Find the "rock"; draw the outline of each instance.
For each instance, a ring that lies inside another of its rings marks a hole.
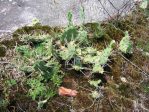
[[[56,26],[66,26],[68,21],[67,20],[67,12],[71,10],[73,14],[73,20],[74,24],[80,24],[81,20],[79,16],[80,14],[80,7],[82,6],[84,7],[85,17],[85,23],[92,22],[103,21],[115,16],[119,14],[123,15],[131,10],[134,5],[134,0],[0,0],[0,34],[8,32],[11,32],[22,26],[27,25],[33,20],[31,19],[37,18],[40,20],[43,25]]]

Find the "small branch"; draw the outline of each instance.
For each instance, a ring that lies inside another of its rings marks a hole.
[[[102,3],[101,0],[98,0],[102,7],[106,12],[111,19],[112,19],[112,17],[106,9]]]
[[[127,61],[136,68],[144,74],[146,78],[149,77],[149,74],[147,73],[135,64],[128,59],[120,53],[118,53],[119,55]]]

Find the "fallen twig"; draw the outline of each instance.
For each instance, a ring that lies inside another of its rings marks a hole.
[[[149,78],[149,74],[147,73],[138,66],[128,59],[123,55],[123,54],[119,53],[118,54],[127,61],[136,68],[143,73],[146,78]]]

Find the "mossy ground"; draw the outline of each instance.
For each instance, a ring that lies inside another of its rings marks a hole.
[[[107,23],[103,23],[102,26],[105,30],[105,34],[103,38],[92,40],[93,46],[100,50],[106,47],[106,46],[113,38],[117,43],[122,39],[124,31],[129,31],[131,38],[133,42],[133,48],[134,50],[132,55],[124,57],[122,54],[117,51],[111,56],[111,60],[108,64],[110,65],[106,69],[107,72],[104,73],[104,75],[96,75],[92,76],[92,79],[102,79],[104,83],[102,83],[100,91],[101,95],[99,99],[93,99],[90,94],[95,89],[89,85],[88,81],[88,77],[80,74],[80,73],[72,71],[65,71],[66,74],[63,80],[62,86],[74,89],[80,93],[75,97],[65,97],[57,95],[49,101],[44,105],[43,109],[37,111],[42,112],[100,112],[98,111],[107,112],[125,112],[140,111],[144,112],[149,111],[149,107],[148,103],[149,99],[149,76],[147,79],[146,77],[149,73],[149,56],[145,53],[149,53],[149,23],[148,21],[141,12],[134,12],[133,14],[119,20],[115,22],[112,21]],[[0,44],[6,46],[7,50],[5,56],[0,58],[0,62],[3,62],[0,66],[0,74],[1,72],[0,79],[1,77],[0,84],[0,98],[4,98],[4,91],[6,87],[4,86],[3,82],[9,78],[22,78],[22,76],[19,76],[19,71],[16,71],[11,61],[14,55],[14,49],[15,44],[16,46],[16,41],[19,41],[18,36],[25,34],[37,34],[35,35],[44,34],[49,34],[54,36],[63,29],[57,28],[50,28],[47,26],[38,26],[36,27],[25,27],[16,31],[13,35],[14,37],[14,41],[10,40],[8,41],[4,41],[0,42]],[[22,111],[31,112],[36,112],[37,102],[33,101],[27,97],[27,88],[23,87],[20,80],[18,84],[13,86],[6,91],[9,93],[9,100],[10,102],[8,106],[0,109],[0,112],[3,112],[8,110],[12,112],[24,112]],[[126,81],[122,81],[122,77],[126,79]]]

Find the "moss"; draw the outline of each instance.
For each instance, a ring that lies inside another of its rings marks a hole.
[[[14,48],[14,47],[16,44],[16,42],[20,41],[16,38],[10,38],[12,39],[5,38],[7,39],[2,39],[4,40],[0,41],[0,44],[6,46],[6,48]]]
[[[108,24],[105,26],[106,32],[106,34],[110,36],[109,37],[117,41],[121,39],[121,38],[124,34],[123,35],[123,30],[120,29],[112,24]]]
[[[16,38],[24,34],[34,34],[35,35],[48,34],[52,36],[56,36],[54,35],[62,31],[61,30],[61,29],[57,27],[53,28],[48,26],[44,26],[38,25],[36,26],[26,26],[21,28],[17,30],[13,33],[13,37]]]
[[[6,54],[6,47],[4,45],[0,44],[0,57],[4,57]]]

